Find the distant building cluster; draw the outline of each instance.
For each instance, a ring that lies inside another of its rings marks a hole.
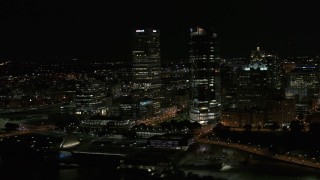
[[[259,47],[252,51],[250,57],[224,59],[219,54],[218,36],[212,29],[199,27],[190,28],[189,45],[189,57],[167,61],[163,61],[161,57],[161,37],[159,29],[134,29],[132,35],[132,58],[121,60],[103,60],[62,59],[46,62],[33,62],[1,60],[0,65],[1,74],[0,81],[0,113],[4,114],[20,112],[45,110],[51,107],[57,107],[55,112],[70,114],[80,117],[84,126],[104,126],[111,123],[117,126],[129,126],[137,122],[150,123],[164,118],[164,114],[174,107],[184,115],[185,120],[206,124],[216,124],[220,122],[227,126],[242,127],[248,123],[256,127],[262,127],[267,123],[274,122],[282,126],[288,126],[293,119],[308,122],[319,112],[319,65],[320,61],[319,57],[279,57],[277,53],[264,51]]]

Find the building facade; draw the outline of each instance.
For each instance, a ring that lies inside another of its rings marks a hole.
[[[319,75],[319,70],[317,67],[313,66],[303,66],[301,67],[297,67],[287,74],[287,81],[286,96],[295,96],[297,101],[297,102],[301,102],[303,98],[312,97],[318,96],[319,92],[319,84],[320,86],[319,80],[320,76]]]
[[[133,40],[132,54],[133,60],[133,84],[132,88],[134,95],[137,99],[145,98],[149,98],[154,99],[153,104],[154,108],[156,112],[160,110],[160,103],[159,99],[161,87],[161,68],[160,45],[160,31],[157,29],[138,29],[133,32],[134,35]]]
[[[205,30],[199,27],[195,28],[190,28],[190,39],[191,37],[190,46],[190,86],[191,90],[190,97],[190,120],[199,122],[200,124],[213,123],[219,121],[221,108],[220,99],[220,80],[219,71],[215,46],[215,43],[217,35],[209,30]]]
[[[271,98],[271,92],[272,92],[268,87],[268,67],[264,64],[259,61],[256,61],[238,70],[237,75],[237,79],[238,83],[237,88],[237,107],[241,109],[246,109],[254,107],[263,108],[261,109],[266,108],[266,106],[267,100]]]
[[[81,80],[75,84],[75,91],[76,89],[75,96],[75,101],[76,105],[75,114],[79,115],[83,114],[87,114],[89,115],[99,113],[99,110],[102,106],[102,101],[105,96],[105,85],[104,83],[99,81],[95,81],[92,79],[84,79],[86,80]]]

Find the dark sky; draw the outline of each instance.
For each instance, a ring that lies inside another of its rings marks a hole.
[[[290,54],[295,55],[311,55],[320,54],[319,37],[319,14],[318,7],[315,2],[305,0],[277,2],[281,0],[254,0],[250,1],[242,0],[141,0],[124,0],[97,2],[90,0],[85,2],[70,0],[0,0],[0,58],[33,58],[44,59],[54,57],[106,58],[113,57],[126,58],[130,57],[131,37],[131,32],[133,28],[153,27],[161,29],[161,52],[164,59],[180,58],[187,57],[188,51],[188,28],[197,25],[214,27],[218,33],[222,57],[248,57],[250,52],[258,43],[263,49],[279,52],[282,56],[288,54],[288,43],[290,43]]]

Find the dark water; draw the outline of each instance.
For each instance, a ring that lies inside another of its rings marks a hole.
[[[113,180],[122,179],[150,179],[146,176],[137,174],[127,173],[119,172],[114,166],[108,166],[108,162],[105,162],[105,165],[96,165],[67,166],[61,166],[45,164],[39,165],[31,164],[19,164],[19,162],[15,162],[7,166],[2,166],[0,170],[0,179],[8,179],[12,180],[19,179],[44,180],[92,180],[109,179]],[[248,166],[231,169],[226,171],[216,170],[189,170],[184,173],[187,174],[191,172],[195,174],[199,174],[201,176],[211,176],[216,178],[232,180],[246,180],[250,179],[254,180],[258,179],[287,180],[291,179],[304,180],[313,180],[320,179],[319,172],[318,170],[298,166],[279,162],[268,162],[256,160],[250,162]]]
[[[116,170],[112,168],[107,166],[103,167],[89,167],[85,166],[81,167],[63,167],[55,165],[51,165],[45,164],[47,165],[38,166],[30,164],[29,166],[22,166],[18,165],[9,167],[1,167],[0,174],[0,179],[19,179],[42,180],[84,180],[107,179],[105,178],[112,179],[120,179],[120,175]]]
[[[117,168],[118,164],[115,162],[120,162],[115,158],[106,158],[91,156],[78,158],[72,161],[73,164],[63,164],[56,162],[43,162],[36,156],[30,156],[27,154],[19,154],[19,156],[15,155],[9,158],[2,158],[2,163],[0,163],[0,180],[30,179],[31,180],[99,180],[103,179],[110,180],[152,179],[142,172],[136,170],[126,171],[119,171]],[[313,180],[320,179],[320,170],[277,161],[257,156],[252,156],[248,163],[244,165],[233,167],[225,171],[217,169],[208,168],[204,169],[183,169],[186,176],[190,173],[197,174],[201,176],[210,176],[216,178],[231,180],[258,180],[262,179],[283,180],[289,180],[293,179],[302,180]],[[221,151],[222,147],[211,147],[216,151]],[[243,156],[247,156],[247,153],[241,152]],[[159,178],[151,178],[155,180]]]

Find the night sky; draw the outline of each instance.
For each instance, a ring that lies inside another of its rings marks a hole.
[[[294,2],[286,1],[280,3],[275,0],[250,1],[240,0],[145,0],[141,1],[129,0],[124,0],[97,2],[92,1],[54,0],[0,0],[0,58],[8,58],[45,59],[55,57],[102,58],[111,58],[128,59],[130,54],[132,29],[137,28],[150,27],[161,28],[161,52],[164,60],[186,58],[188,55],[188,31],[189,27],[197,25],[216,28],[219,39],[222,57],[248,57],[251,51],[259,44],[262,49],[279,52],[281,56],[290,55],[315,55],[320,54],[319,37],[319,13],[318,6],[313,2],[307,0]]]

